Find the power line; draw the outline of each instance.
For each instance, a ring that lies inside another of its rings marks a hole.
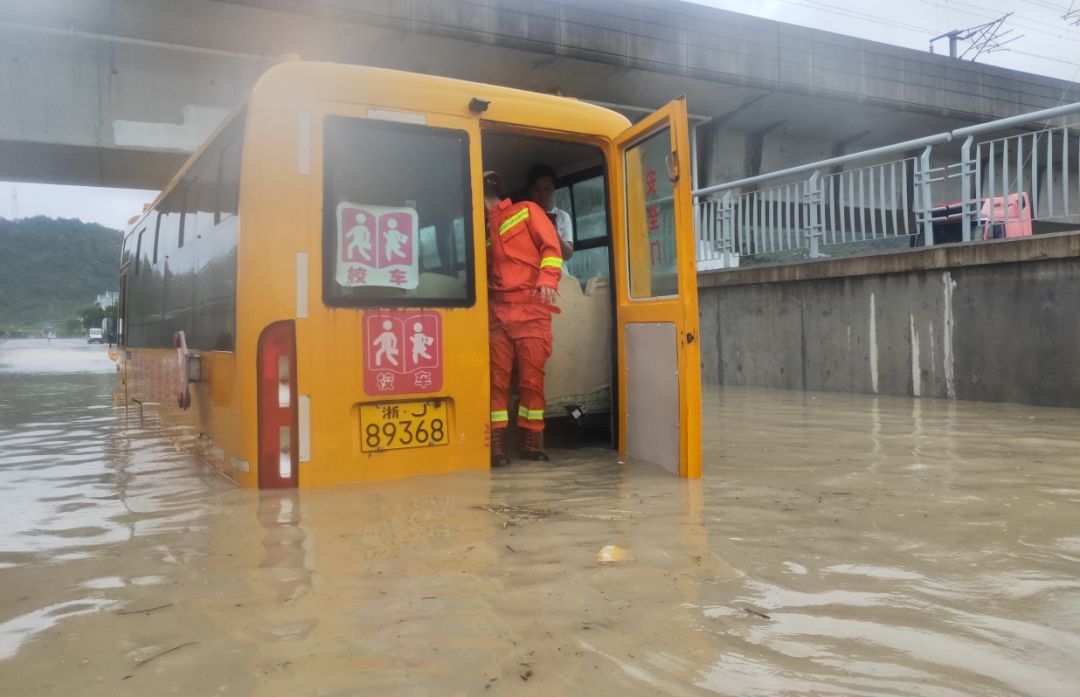
[[[1063,6],[1042,0],[1023,0],[1024,2],[1044,9],[1048,9],[1057,12],[1066,12],[1069,10]]]
[[[1062,28],[1058,25],[1052,24],[1028,17],[1014,14],[1014,19],[1010,22],[1018,28],[1040,32],[1059,39],[1080,43],[1080,39],[1064,34],[1047,32],[1048,29],[1058,33]],[[987,14],[983,6],[957,0],[944,0],[944,4],[936,0],[917,0],[936,8],[955,9],[981,19],[994,19],[996,15]]]
[[[1010,49],[1003,48],[1024,35],[1016,35],[1003,41],[1004,37],[1013,33],[1012,29],[1002,31],[1005,21],[1013,14],[1010,12],[992,21],[972,27],[950,31],[930,39],[930,51],[933,52],[934,42],[944,38],[949,38],[949,57],[964,59],[971,53],[970,60],[975,61],[981,54]],[[971,40],[970,44],[963,52],[958,55],[958,42]]]
[[[834,5],[816,0],[776,0],[782,3],[814,12],[845,17],[909,32],[925,35],[935,33],[935,29],[893,20],[877,15]],[[944,0],[945,4],[940,0],[917,0],[936,8],[953,9],[979,18],[988,19],[989,15],[979,11],[985,9],[980,6],[956,0]],[[1078,64],[1070,61],[1016,49],[1004,49],[1016,54],[1072,66]],[[1080,43],[1080,39],[1061,34],[1054,34],[1013,20],[1015,26],[1064,40]],[[1031,19],[1032,23],[1059,30],[1062,28]],[[963,9],[956,6],[962,6],[975,9]]]
[[[1016,54],[1064,64],[1066,65],[1080,67],[1080,61],[1075,61],[1041,55],[1017,49],[1011,49],[1011,52]],[[1073,77],[1070,81],[1075,80],[1075,72]]]
[[[1075,0],[1072,1],[1062,17],[1066,22],[1075,26],[1080,25],[1080,9],[1074,9]]]
[[[834,5],[816,0],[778,0],[779,2],[809,10],[856,19],[909,32],[926,34],[933,33],[935,29],[893,20],[877,15]],[[953,8],[956,4],[981,10],[980,6],[954,0],[947,0],[945,6],[934,0],[919,0],[919,2],[937,7]],[[982,19],[993,19],[989,15],[965,9],[958,10]],[[1055,38],[1080,43],[1080,39],[1061,34],[1050,34]],[[1018,27],[1045,33],[1043,30],[1018,22],[1010,21]],[[1062,62],[1062,60],[1036,54],[1028,53],[1024,55]],[[1054,29],[1061,28],[1031,19],[1030,22]],[[1023,35],[1014,37],[1018,40]],[[1072,65],[1070,61],[1063,62]]]
[[[782,3],[799,7],[809,10],[816,11],[852,18],[893,28],[918,33],[928,33],[933,31],[932,29],[889,19],[878,15],[862,12],[848,8],[834,5],[816,0],[778,0]]]

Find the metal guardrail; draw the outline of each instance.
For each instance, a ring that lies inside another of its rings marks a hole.
[[[976,143],[977,136],[1080,113],[1080,102],[995,121],[694,190],[698,247],[697,258],[699,270],[735,267],[749,260],[759,261],[824,257],[852,243],[865,242],[864,248],[970,240],[1009,234],[1031,234],[1031,223],[1080,223],[1080,169],[1080,128],[1070,124]],[[934,166],[934,147],[963,139],[958,160]],[[897,154],[909,155],[899,159],[884,159]],[[922,149],[916,158],[909,154]]]

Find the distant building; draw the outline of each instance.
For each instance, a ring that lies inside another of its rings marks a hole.
[[[111,306],[116,304],[118,301],[119,295],[118,291],[109,291],[97,295],[95,302],[96,305],[102,309],[106,309]]]

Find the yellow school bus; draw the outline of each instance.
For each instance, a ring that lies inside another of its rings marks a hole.
[[[522,197],[529,165],[543,161],[558,172],[556,202],[573,218],[575,254],[566,262],[547,380],[548,424],[568,423],[571,434],[583,424],[622,453],[661,465],[685,477],[700,477],[700,400],[697,299],[686,108],[680,98],[634,125],[615,112],[567,98],[392,70],[298,61],[277,64],[258,81],[250,95],[182,169],[127,233],[122,251],[119,329],[121,396],[132,409],[154,412],[223,473],[245,487],[277,488],[371,481],[489,467],[489,385],[483,170],[498,170],[512,198]]]

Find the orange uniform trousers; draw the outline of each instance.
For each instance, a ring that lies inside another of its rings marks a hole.
[[[535,431],[543,431],[545,405],[544,388],[545,366],[552,352],[551,316],[554,308],[539,302],[504,302],[492,297],[489,307],[491,398],[492,429],[507,428],[509,420],[509,392],[512,369],[517,365],[520,403],[517,413],[518,427]]]

